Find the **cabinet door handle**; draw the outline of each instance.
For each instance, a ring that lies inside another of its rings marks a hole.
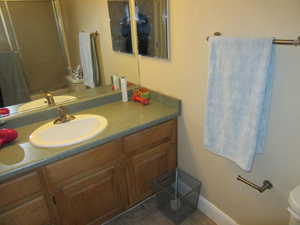
[[[55,196],[52,196],[52,200],[55,205],[56,205],[56,200]]]

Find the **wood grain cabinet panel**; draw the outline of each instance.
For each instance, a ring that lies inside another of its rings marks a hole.
[[[55,185],[66,180],[80,175],[81,174],[100,167],[106,163],[111,162],[117,160],[120,155],[122,148],[122,144],[120,140],[116,140],[107,144],[97,147],[91,150],[60,161],[49,165],[45,167],[48,180],[51,185]]]
[[[124,145],[127,150],[128,163],[127,167],[127,177],[129,200],[129,206],[132,206],[153,194],[153,189],[152,185],[154,180],[159,176],[177,167],[177,120],[172,120],[157,126],[129,136],[125,137],[125,141]],[[140,144],[135,144],[139,141],[140,139]]]
[[[0,224],[3,225],[50,225],[50,217],[48,211],[47,205],[44,197],[40,196],[21,205],[6,212],[2,214],[0,214]]]
[[[124,204],[121,196],[122,194],[120,188],[120,177],[116,168],[110,167],[112,168],[105,168],[94,174],[64,187],[55,194],[56,203],[58,207],[60,217],[62,218],[62,224],[67,225],[76,225],[99,224],[115,215],[124,209]]]
[[[163,174],[176,168],[177,162],[173,160],[176,158],[176,149],[172,143],[167,142],[140,154],[133,157],[129,164],[128,175],[127,174],[128,179],[129,201],[130,206],[132,206],[138,202],[143,200],[153,194],[153,181],[158,177]]]
[[[152,183],[155,178],[177,167],[177,120],[172,120],[100,146],[90,150],[46,166],[28,174],[0,184],[0,225],[98,225],[153,194]]]
[[[41,184],[37,172],[33,172],[28,174],[12,180],[0,184],[0,191],[1,195],[0,200],[0,209],[10,204],[12,204],[22,200],[40,191],[41,191]]]
[[[161,145],[160,145],[155,148],[151,149],[148,151],[133,157],[132,162],[133,177],[136,187],[136,192],[135,201],[139,201],[144,199],[153,193],[152,182],[153,184],[154,179],[163,174],[167,172],[169,168],[168,165],[168,153],[171,149],[171,143],[166,143]]]
[[[159,143],[167,139],[170,139],[176,127],[175,125],[176,121],[175,120],[171,120],[162,124],[152,127],[128,136],[124,138],[124,149],[126,153],[128,153],[140,150],[152,144]]]

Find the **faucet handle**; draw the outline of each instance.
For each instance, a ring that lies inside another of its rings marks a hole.
[[[66,107],[62,106],[60,106],[56,109],[58,110],[59,117],[65,117],[66,116],[68,111]]]
[[[45,103],[48,103],[48,106],[54,106],[56,105],[54,97],[52,93],[48,91],[43,91],[44,95],[44,97],[46,101]]]
[[[45,90],[41,90],[40,93],[44,95],[44,98],[53,97],[53,94],[49,91]]]
[[[61,106],[57,108],[58,112],[59,118],[54,121],[54,124],[60,124],[68,122],[72,120],[76,119],[76,117],[72,115],[70,115],[67,113],[68,111],[66,107],[62,106]]]
[[[46,90],[40,90],[40,93],[44,95],[44,96],[50,92]]]
[[[42,91],[45,97],[52,96],[53,96],[51,92],[49,91],[44,90]]]

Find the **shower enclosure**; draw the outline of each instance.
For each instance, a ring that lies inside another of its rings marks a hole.
[[[20,59],[28,89],[31,96],[43,90],[55,90],[65,88],[67,84],[66,77],[70,72],[70,62],[60,12],[58,0],[0,0],[0,53],[13,52],[17,54]]]

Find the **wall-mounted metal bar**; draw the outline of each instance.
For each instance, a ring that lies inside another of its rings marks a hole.
[[[92,35],[98,36],[99,34],[99,32],[97,31],[94,32],[89,34]],[[81,32],[86,32],[83,30],[81,30]]]
[[[99,35],[98,31],[95,32],[90,34],[93,35],[98,36]]]
[[[215,31],[214,36],[220,36],[223,35],[219,32],[216,32]],[[210,36],[208,36],[207,39],[208,42],[210,37]]]
[[[264,181],[262,186],[259,186],[246,179],[241,176],[239,176],[238,175],[237,180],[242,182],[257,190],[261,193],[262,193],[267,190],[273,188],[273,186],[271,182],[267,180]]]
[[[300,46],[300,35],[297,39],[293,40],[279,39],[275,39],[273,40],[273,44],[282,45],[287,45]],[[219,32],[216,32],[215,31],[214,36],[220,36],[223,35]],[[210,37],[207,37],[207,39],[208,41]]]
[[[275,39],[273,40],[273,44],[284,45],[290,45],[299,46],[300,44],[300,37],[299,35],[298,39],[294,40],[289,40]]]

